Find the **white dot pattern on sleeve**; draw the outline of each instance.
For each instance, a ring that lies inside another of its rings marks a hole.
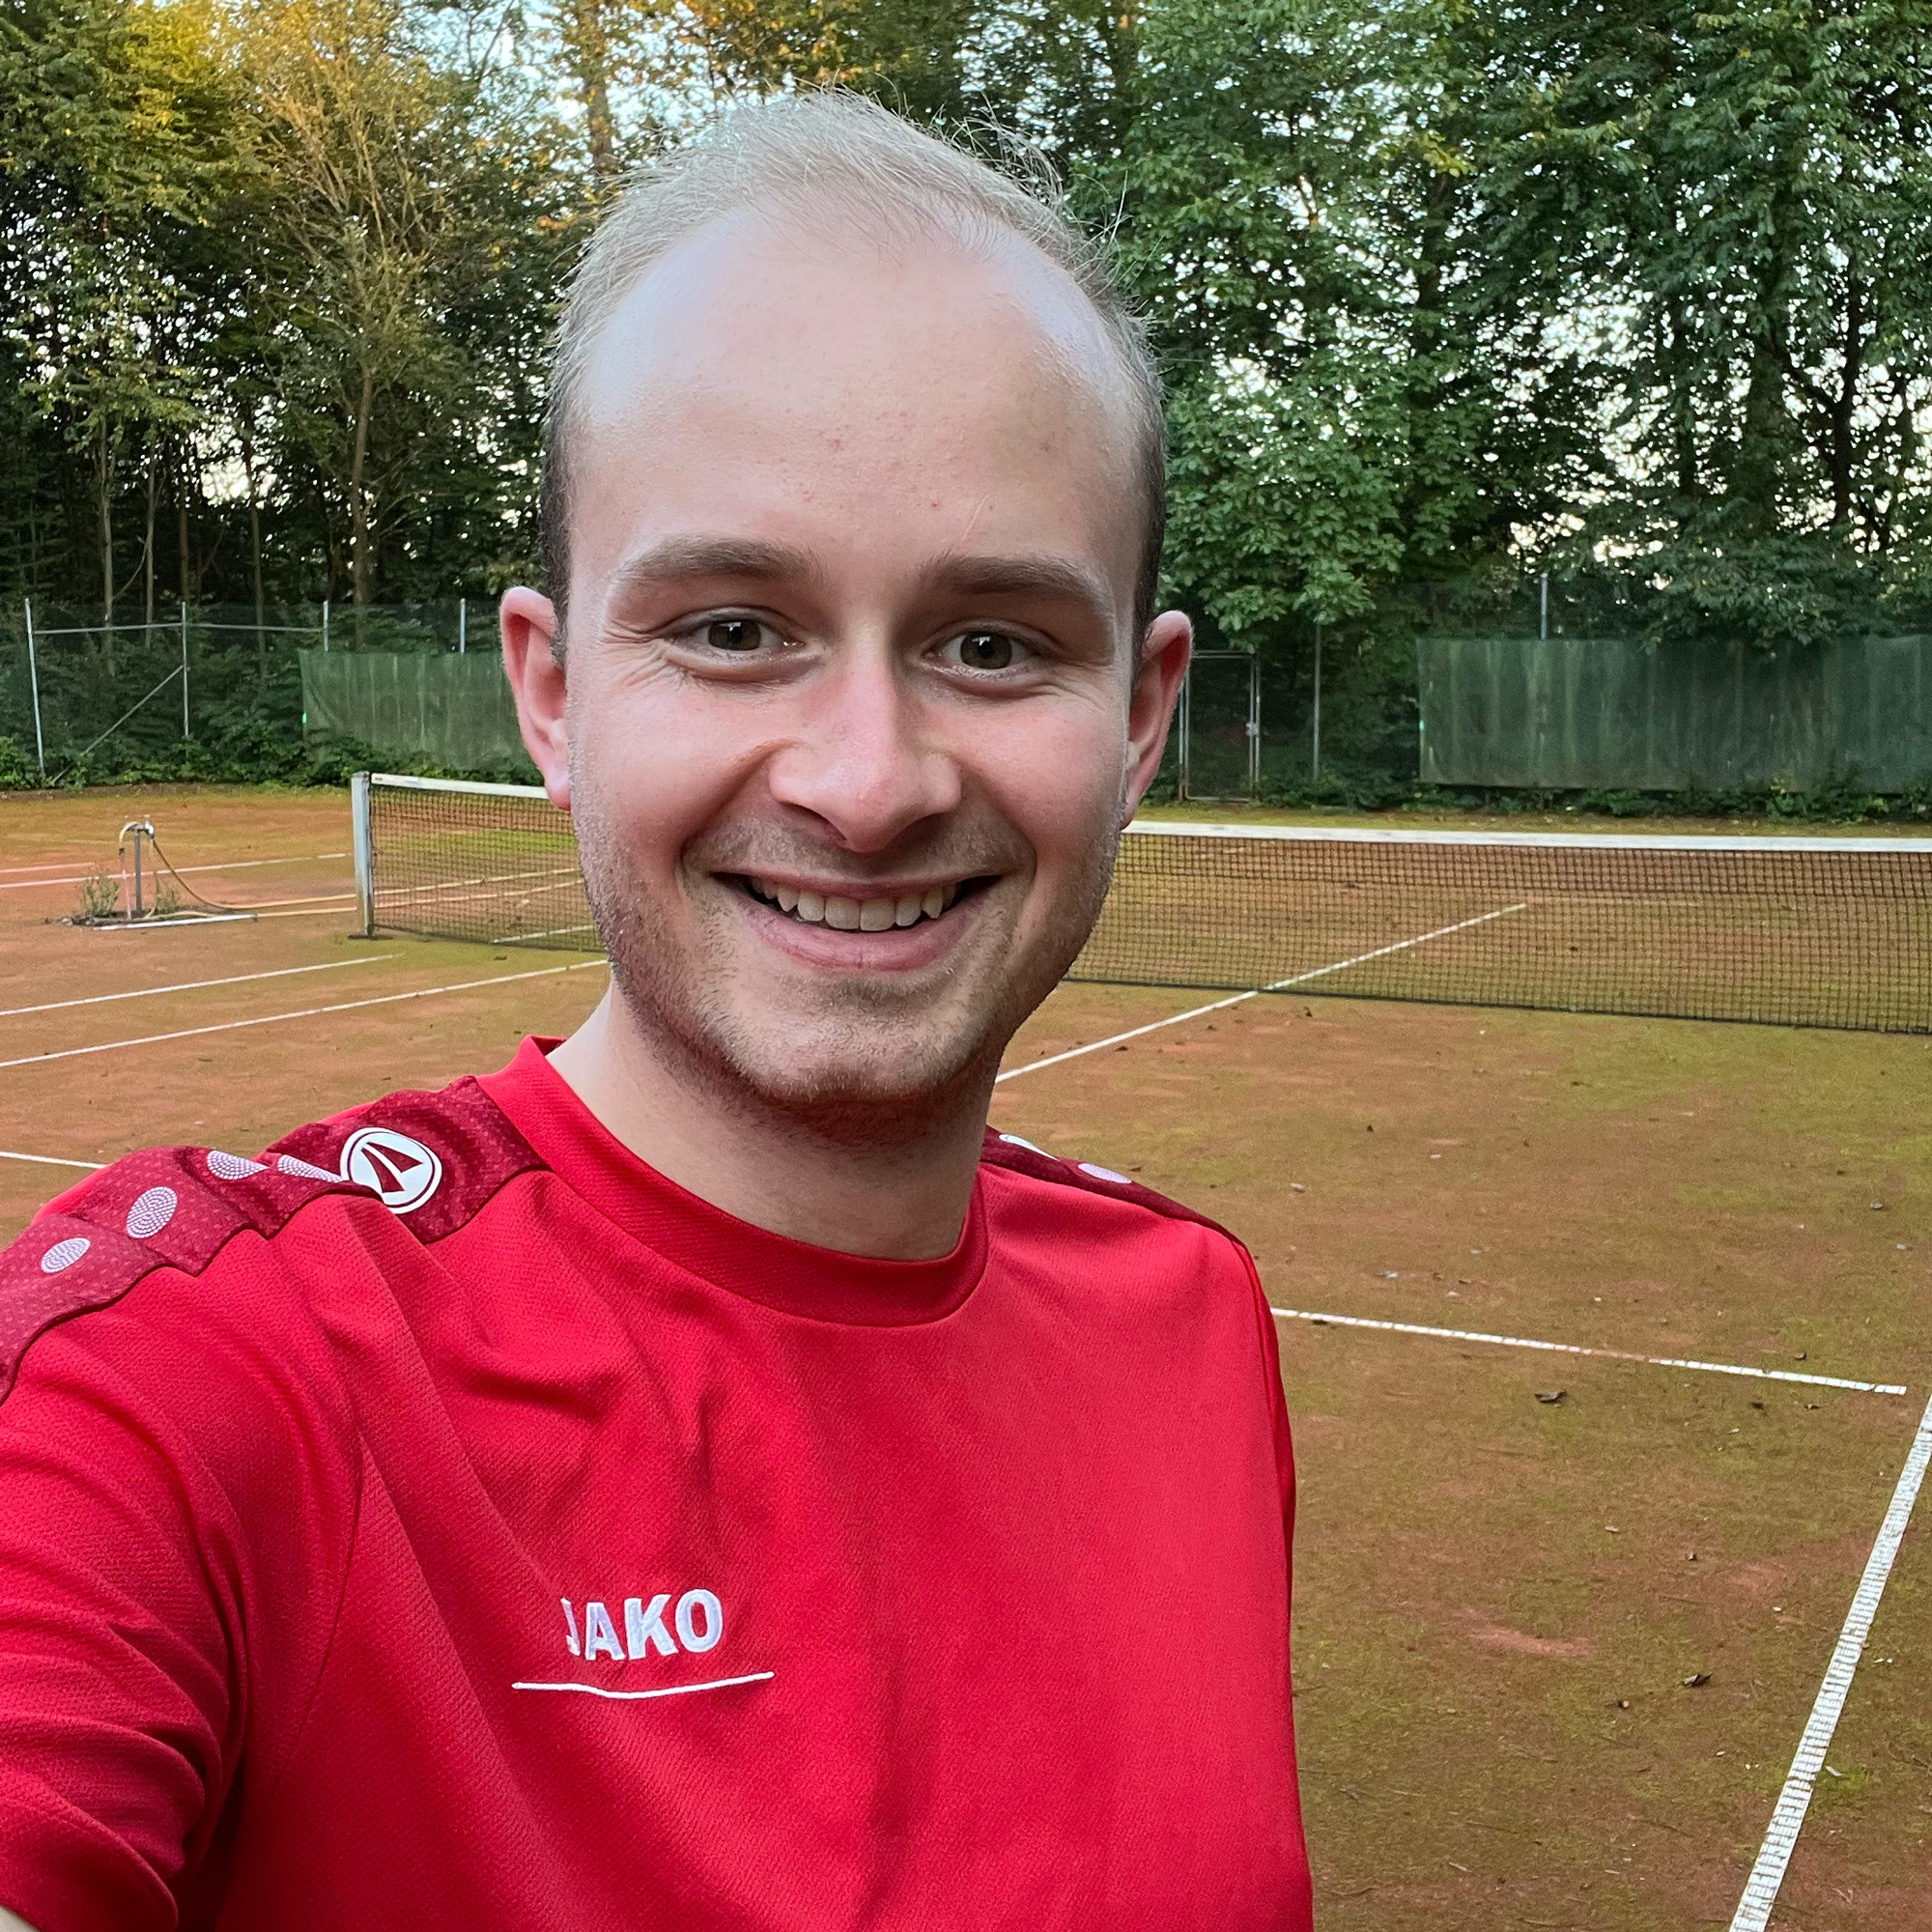
[[[173,1218],[178,1207],[178,1197],[174,1189],[164,1185],[156,1185],[146,1190],[130,1205],[126,1217],[126,1231],[129,1236],[138,1239],[149,1238],[162,1231]]]
[[[267,1170],[263,1163],[238,1156],[219,1151],[210,1151],[205,1159],[210,1173],[219,1179],[236,1180]]]
[[[1003,1143],[1019,1147],[1048,1158],[1054,1158],[1029,1140],[1019,1136],[1003,1132],[999,1137]]]
[[[333,1181],[341,1178],[331,1171],[288,1154],[279,1155],[275,1163],[277,1171],[286,1176],[328,1181]]]
[[[1129,1185],[1133,1184],[1129,1177],[1105,1167],[1084,1161],[1077,1164],[1079,1171],[1094,1179],[1122,1185]]]
[[[52,1244],[42,1257],[40,1265],[43,1272],[49,1275],[59,1273],[78,1263],[90,1250],[91,1242],[86,1236],[71,1236]]]

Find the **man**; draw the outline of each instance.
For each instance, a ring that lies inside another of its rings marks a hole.
[[[0,1266],[0,1902],[40,1932],[169,1927],[1065,1927],[1119,1932],[1308,1927],[1287,1661],[1292,1471],[1271,1321],[1246,1253],[1218,1230],[1097,1164],[1056,1161],[984,1126],[1001,1051],[1073,958],[1102,901],[1118,833],[1154,772],[1190,642],[1184,617],[1151,612],[1160,519],[1158,390],[1139,336],[1092,252],[1020,189],[871,106],[824,97],[746,111],[635,188],[599,234],[561,331],[546,482],[551,590],[504,598],[504,657],[533,759],[577,828],[613,988],[577,1036],[494,1074],[300,1129],[257,1161],[191,1149],[133,1156],[51,1206]],[[384,1200],[348,1181],[361,1149],[386,1156]]]

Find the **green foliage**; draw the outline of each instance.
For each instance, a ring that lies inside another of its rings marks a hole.
[[[986,119],[1035,141],[1060,170],[1075,215],[1111,237],[1169,378],[1172,596],[1201,618],[1204,639],[1260,655],[1277,748],[1311,728],[1313,627],[1324,627],[1324,784],[1400,786],[1413,767],[1412,636],[1548,567],[1569,609],[1591,605],[1665,650],[1793,652],[1842,632],[1901,627],[1932,605],[1932,0],[1633,0],[1613,8],[1394,0],[21,0],[0,22],[0,592],[115,608],[483,596],[530,572],[545,341],[577,247],[623,175],[733,96],[838,82],[999,150]],[[293,760],[258,693],[194,751],[120,751],[121,767],[200,758],[254,771]]]

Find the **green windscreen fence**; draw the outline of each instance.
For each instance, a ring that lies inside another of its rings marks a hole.
[[[535,775],[523,747],[499,653],[399,652],[309,649],[300,653],[304,733],[312,737],[340,736],[356,740],[393,759],[461,772],[512,770],[533,779]]]
[[[1743,651],[1657,646],[1627,639],[1425,637],[1417,644],[1421,734],[1420,776],[1425,782],[1510,787],[1661,790],[1785,787],[1807,791],[1849,780],[1876,792],[1906,790],[1932,780],[1932,636],[1846,639],[1817,650],[1761,659]]]

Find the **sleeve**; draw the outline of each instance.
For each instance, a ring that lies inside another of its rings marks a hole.
[[[1252,1293],[1259,1334],[1264,1387],[1272,1430],[1287,1558],[1292,1572],[1295,1518],[1296,1481],[1291,1428],[1283,1385],[1277,1327],[1271,1304],[1267,1300],[1253,1259],[1246,1246],[1235,1240]]]
[[[210,1316],[223,1283],[159,1270],[117,1303],[48,1329],[31,1346],[0,1408],[0,1901],[41,1932],[137,1932],[176,1926],[185,1895],[199,1889],[247,1747],[252,1782],[262,1741],[278,1733],[262,1705],[299,1706],[321,1666],[314,1625],[333,1626],[328,1580],[351,1533],[305,1380],[242,1308]]]

